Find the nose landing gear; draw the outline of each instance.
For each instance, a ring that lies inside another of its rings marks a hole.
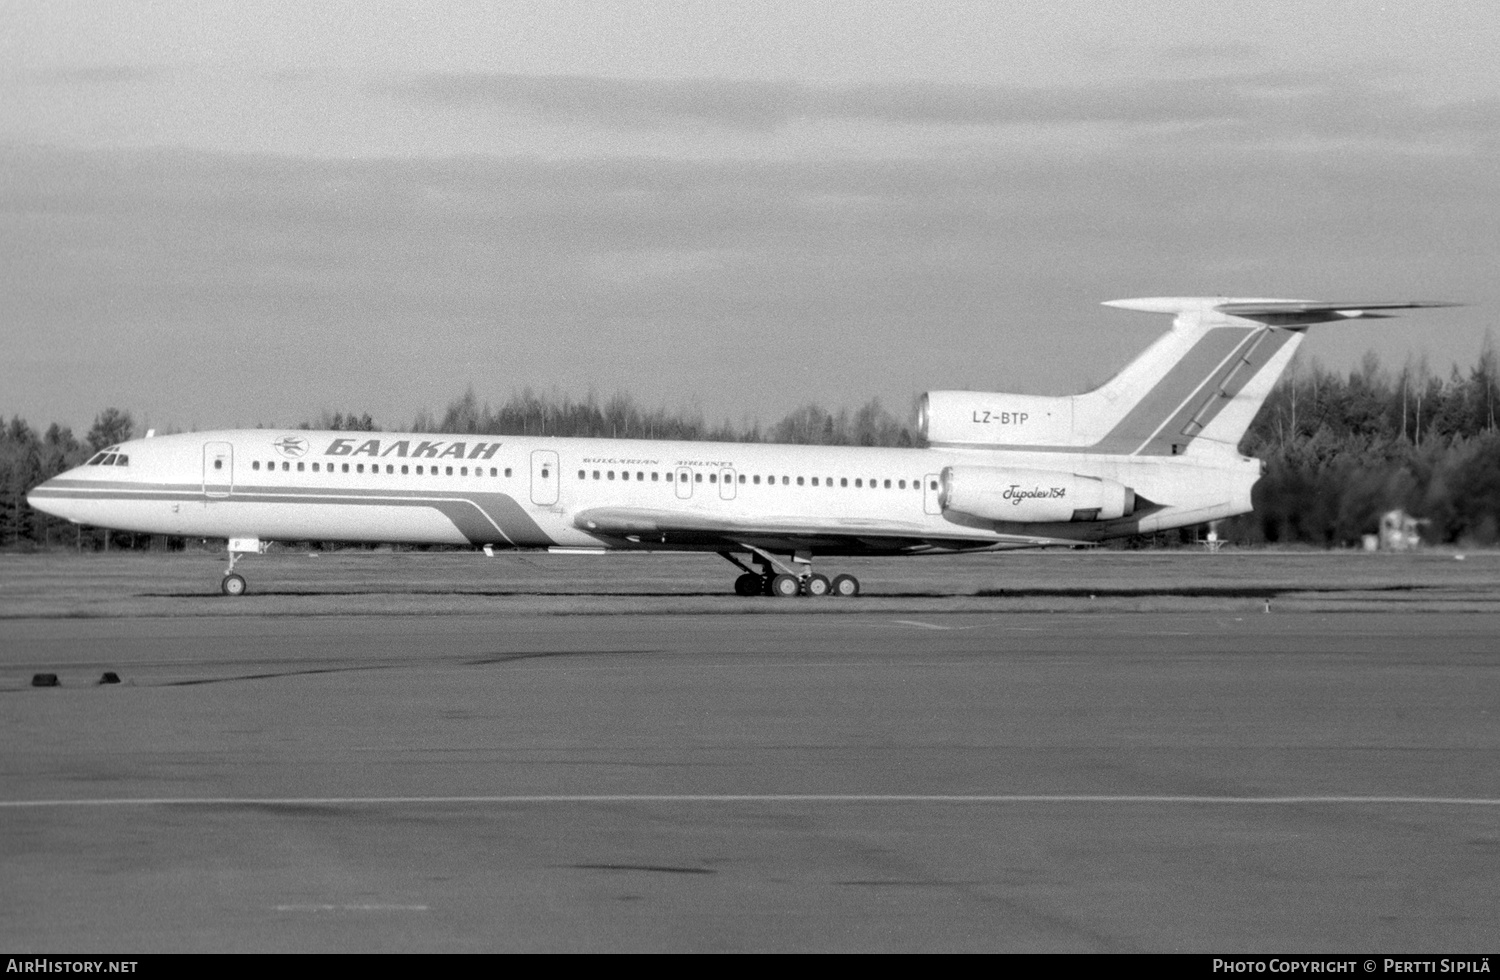
[[[221,592],[228,597],[239,597],[247,592],[247,583],[244,577],[234,572],[234,568],[239,558],[248,553],[263,553],[266,545],[256,538],[230,538],[227,543],[229,563],[221,582]]]

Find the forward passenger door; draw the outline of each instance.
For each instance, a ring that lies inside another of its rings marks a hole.
[[[203,491],[206,498],[222,499],[229,497],[233,488],[233,460],[232,445],[227,442],[210,442],[204,444],[203,467]]]

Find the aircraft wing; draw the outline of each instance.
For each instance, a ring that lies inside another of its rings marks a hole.
[[[646,545],[654,541],[677,544],[687,542],[741,544],[748,542],[763,546],[842,547],[869,551],[971,548],[997,545],[995,534],[955,525],[939,537],[933,535],[930,527],[917,522],[824,516],[818,518],[769,516],[746,519],[690,512],[621,507],[603,507],[581,511],[574,519],[574,527],[597,535],[632,539]],[[1038,536],[1016,541],[1014,545],[1075,544]]]
[[[1452,307],[1462,304],[1437,301],[1368,302],[1355,301],[1333,302],[1291,300],[1252,300],[1224,303],[1213,307],[1216,311],[1234,316],[1252,319],[1275,317],[1295,317],[1299,319],[1333,320],[1359,318],[1384,318],[1392,315],[1375,311]]]

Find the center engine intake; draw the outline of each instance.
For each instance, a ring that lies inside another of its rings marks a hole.
[[[1023,469],[1008,469],[972,466],[948,466],[942,472],[939,502],[945,513],[950,511],[986,520],[1028,523],[1044,523],[1111,520],[1128,516],[1136,509],[1136,495],[1132,489],[1116,482],[1072,473]]]

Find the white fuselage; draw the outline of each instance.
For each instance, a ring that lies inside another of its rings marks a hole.
[[[113,448],[114,465],[80,465],[35,489],[32,505],[79,523],[145,533],[205,537],[523,547],[671,549],[723,548],[723,539],[758,541],[770,549],[794,539],[823,554],[901,553],[1071,544],[1200,523],[1248,511],[1259,463],[1236,456],[1182,459],[961,449],[903,449],[446,434],[234,430],[140,438]],[[1110,521],[1042,523],[978,520],[943,512],[939,476],[949,465],[1055,471],[1112,480],[1130,487],[1151,506],[1131,517]],[[625,515],[626,524],[591,524],[589,514]],[[703,535],[652,533],[655,526],[703,529]]]

